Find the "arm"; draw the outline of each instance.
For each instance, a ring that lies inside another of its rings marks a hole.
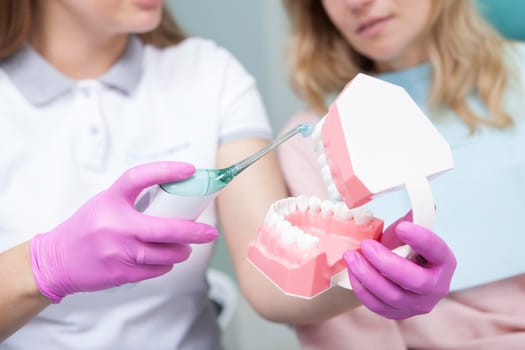
[[[31,268],[29,242],[25,242],[0,254],[0,279],[2,282],[0,289],[0,331],[0,343],[30,320],[37,314],[50,304],[49,300],[41,294],[36,285]]]
[[[286,184],[291,196],[305,195],[308,196],[315,196],[324,199],[329,198],[328,192],[321,173],[321,168],[315,148],[315,142],[312,137],[294,137],[279,147],[276,151],[282,172],[284,176]],[[319,122],[320,118],[307,110],[294,115],[286,125],[283,130],[288,130],[299,124],[306,123],[310,123],[313,127]]]
[[[217,230],[209,225],[188,221],[146,215],[138,212],[134,206],[136,198],[143,189],[156,184],[187,179],[196,169],[190,164],[174,162],[156,162],[137,166],[127,171],[111,186],[90,199],[71,217],[47,233],[37,234],[30,241],[0,254],[0,277],[3,283],[0,289],[0,341],[4,339],[21,327],[51,302],[58,303],[69,294],[102,290],[160,276],[170,271],[174,264],[186,260],[191,253],[191,243],[207,243],[217,238]]]
[[[306,300],[287,296],[279,290],[247,261],[246,256],[249,241],[255,236],[258,227],[263,221],[269,207],[274,201],[288,196],[284,182],[279,170],[275,155],[271,152],[237,177],[218,197],[218,209],[221,222],[227,243],[242,291],[253,307],[264,317],[273,321],[294,324],[301,324],[317,322],[331,317],[359,304],[351,291],[337,287],[330,290],[311,300]],[[220,147],[218,157],[219,167],[227,166],[263,147],[267,142],[252,139],[232,142]]]

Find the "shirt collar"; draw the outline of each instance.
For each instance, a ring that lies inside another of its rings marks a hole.
[[[76,86],[76,81],[67,77],[53,67],[27,43],[15,54],[0,62],[0,66],[7,74],[15,86],[28,101],[35,105],[43,105],[68,92]],[[116,63],[103,75],[97,79],[101,83],[111,88],[116,89],[125,94],[130,95],[137,86],[142,75],[143,42],[137,36],[130,36],[125,50]]]

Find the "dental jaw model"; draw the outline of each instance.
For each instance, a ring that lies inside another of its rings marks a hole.
[[[297,196],[288,198],[275,202],[268,211],[264,224],[260,227],[255,241],[249,244],[248,259],[286,294],[302,297],[313,297],[332,287],[332,276],[339,276],[340,271],[347,271],[342,255],[346,250],[359,248],[360,239],[379,239],[383,226],[383,221],[373,217],[371,212],[364,208],[352,211],[342,202],[322,201],[316,197]]]
[[[303,212],[297,198],[286,210],[281,202],[275,203],[269,211],[265,221],[249,248],[248,259],[286,294],[310,299],[336,285],[351,289],[342,256],[344,250],[357,248],[363,238],[379,239],[383,223],[368,213],[362,216],[363,209],[357,209],[343,219],[340,213],[363,205],[383,193],[405,188],[412,205],[413,223],[432,229],[434,222],[434,201],[428,180],[454,167],[449,146],[407,93],[400,87],[359,73],[343,90],[315,128],[312,136],[315,142],[324,180],[332,202],[323,201],[321,206],[309,204],[319,199],[308,199],[309,207]],[[408,257],[413,253],[407,245],[395,250],[400,255]],[[324,203],[332,203],[333,212],[329,209],[330,205]],[[278,221],[272,212],[278,213]]]

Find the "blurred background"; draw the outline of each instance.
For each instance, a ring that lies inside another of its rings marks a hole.
[[[212,39],[220,45],[228,49],[255,78],[275,131],[283,127],[284,122],[302,105],[289,88],[284,60],[284,49],[287,24],[280,0],[168,0],[168,4],[178,22],[188,34]],[[225,335],[225,343],[233,350],[242,349],[259,350],[273,349],[293,350],[300,348],[290,327],[270,323],[257,316],[244,299],[238,294],[236,311]],[[220,239],[212,263],[213,268],[223,272],[235,282],[235,277],[230,259],[228,255],[224,240]]]
[[[195,35],[212,39],[230,51],[256,79],[262,96],[274,127],[280,128],[285,120],[298,108],[299,102],[289,89],[284,64],[284,42],[286,31],[286,19],[279,0],[174,0],[167,0],[177,20],[190,35]]]
[[[255,78],[275,131],[281,130],[286,120],[303,105],[289,87],[285,63],[285,39],[287,31],[287,22],[280,0],[167,0],[168,5],[179,22],[188,34],[208,38],[213,40],[230,51]],[[266,349],[293,350],[300,348],[291,329],[287,326],[274,324],[264,321],[254,313],[244,299],[238,293],[235,313],[229,324],[226,334],[226,344],[233,350],[241,349],[260,350]],[[482,13],[503,34],[510,38],[525,40],[525,0],[476,0]],[[223,240],[219,239],[218,247],[212,262],[212,268],[224,274],[235,283],[235,275]],[[218,294],[231,295],[225,286],[217,290]],[[218,286],[222,286],[223,275],[214,276]]]

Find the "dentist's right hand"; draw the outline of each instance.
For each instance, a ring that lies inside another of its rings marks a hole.
[[[137,166],[128,170],[110,187],[89,200],[70,218],[49,232],[37,235],[31,240],[30,251],[32,269],[37,286],[41,293],[54,303],[60,302],[63,297],[72,293],[102,290],[163,275],[172,269],[173,265],[187,259],[191,252],[190,243],[204,243],[212,241],[219,235],[214,227],[205,224],[171,218],[155,217],[139,213],[134,207],[135,200],[143,189],[156,184],[183,180],[189,177],[196,171],[191,164],[176,162],[156,162]]]

